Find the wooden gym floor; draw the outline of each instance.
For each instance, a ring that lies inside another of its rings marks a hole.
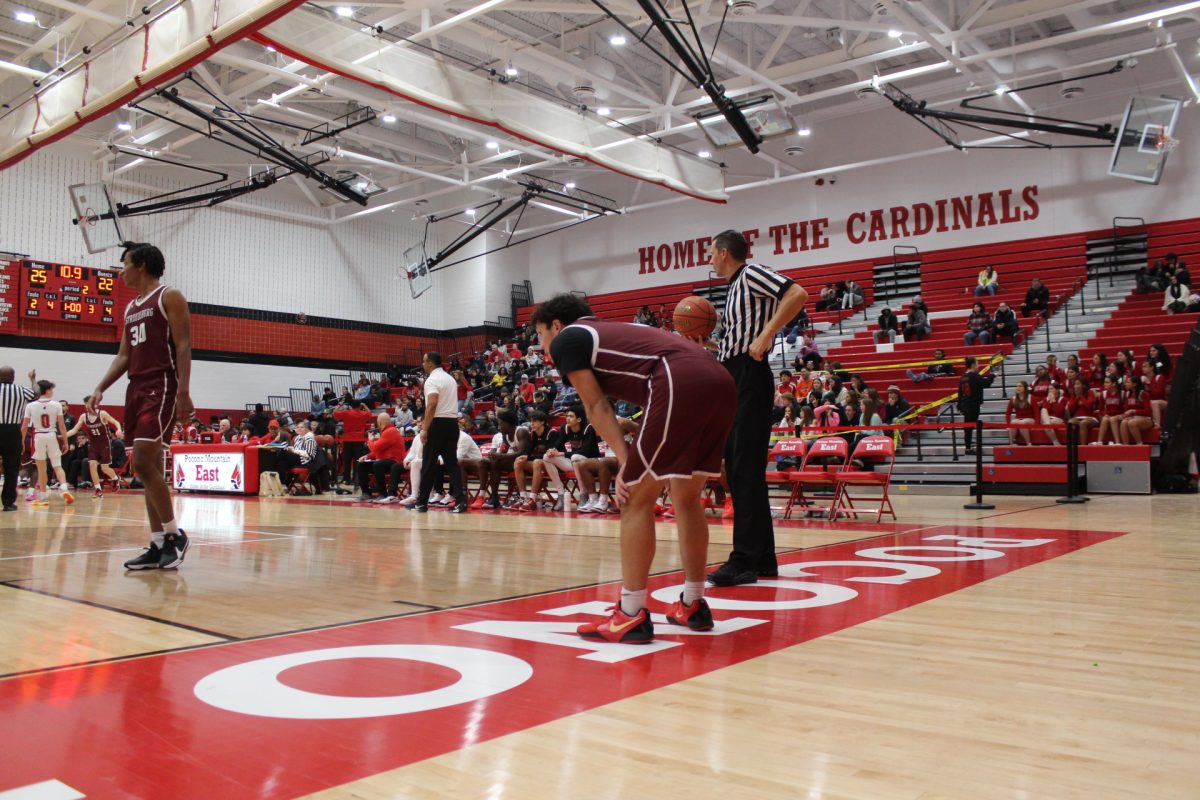
[[[615,599],[619,565],[617,519],[554,515],[416,513],[343,501],[180,496],[176,504],[195,545],[178,572],[127,573],[120,565],[145,543],[141,496],[131,493],[94,500],[83,492],[75,505],[0,514],[0,798],[134,797],[509,798],[1011,798],[1200,798],[1200,504],[1194,496],[1098,496],[1084,506],[1060,506],[1044,498],[994,498],[994,511],[964,511],[961,497],[900,496],[897,524],[793,522],[776,527],[782,565],[779,580],[711,593],[719,628],[711,634],[681,635],[664,627],[655,648],[584,646],[568,631]],[[672,523],[663,521],[654,588],[667,598],[680,580]],[[710,560],[718,563],[727,552],[732,528],[714,520]]]

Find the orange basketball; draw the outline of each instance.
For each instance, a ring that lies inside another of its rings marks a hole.
[[[710,301],[698,296],[689,296],[680,301],[676,306],[673,313],[673,319],[675,328],[682,336],[707,338],[714,330],[718,321],[716,309]]]

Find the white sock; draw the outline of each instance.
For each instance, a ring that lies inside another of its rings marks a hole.
[[[704,595],[705,581],[685,581],[683,592],[683,604],[690,606]]]
[[[633,616],[646,606],[647,590],[644,588],[640,590],[632,590],[622,587],[621,591],[620,608],[622,612],[629,616]]]
[[[171,520],[171,521],[163,523],[164,534],[177,534],[179,529],[175,520]]]
[[[165,539],[165,534],[161,531],[152,531],[152,542],[157,546],[161,548],[163,546]]]

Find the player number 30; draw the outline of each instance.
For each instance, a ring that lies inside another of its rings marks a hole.
[[[146,324],[147,323],[143,322],[130,329],[130,346],[136,346],[146,341],[147,337]]]

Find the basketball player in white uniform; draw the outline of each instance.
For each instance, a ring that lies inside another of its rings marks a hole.
[[[74,497],[67,488],[67,480],[61,464],[61,457],[67,446],[67,438],[61,403],[52,400],[55,384],[46,380],[36,382],[40,393],[38,398],[27,405],[22,423],[21,434],[23,440],[29,430],[33,431],[33,456],[37,469],[37,498],[33,502],[34,506],[49,506],[46,461],[52,466],[62,491],[62,497],[67,504],[74,503]]]

